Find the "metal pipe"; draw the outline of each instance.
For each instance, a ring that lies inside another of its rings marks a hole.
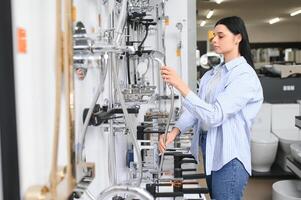
[[[150,67],[150,59],[149,58],[145,58],[143,61],[143,63],[146,59],[147,61],[147,69],[146,70],[141,76],[142,79],[145,79],[145,77]]]
[[[164,66],[165,64],[165,54],[160,51],[156,50],[153,50],[151,55],[152,59],[158,58],[157,59],[159,60],[155,60],[159,63],[159,65]],[[158,86],[159,98],[161,97],[161,87],[160,70],[160,66],[158,68]],[[163,82],[163,95],[166,95],[166,84],[167,83]],[[163,111],[161,109],[161,100],[159,99],[159,111]],[[166,101],[163,102],[165,102],[164,107],[166,110]],[[166,111],[165,109],[164,111]]]
[[[105,198],[121,193],[125,193],[137,196],[139,196],[139,199],[144,200],[154,200],[153,196],[147,192],[147,191],[142,188],[129,186],[115,185],[116,186],[112,186],[106,189],[102,192],[100,194],[97,199],[98,200],[105,200]]]
[[[110,183],[110,185],[114,185],[117,184],[116,169],[116,155],[115,138],[115,134],[113,130],[113,122],[111,119],[109,122],[110,129],[109,139],[108,159],[108,165],[109,163],[108,171],[110,175],[109,177]],[[109,97],[110,101],[109,105],[109,109],[112,109],[115,102],[114,93],[116,85],[114,85],[113,78],[114,80],[114,75],[111,69],[109,72]],[[110,69],[115,68],[116,64],[116,56],[110,53],[111,60],[110,65]]]
[[[168,84],[168,86],[171,92],[171,102],[169,115],[164,135],[164,143],[166,143],[167,137],[168,132],[172,116],[174,108],[174,91],[172,86]],[[164,151],[161,155],[160,165],[158,171],[158,177],[160,178],[161,173],[163,165],[164,157]],[[155,60],[159,63],[160,63],[161,66],[165,66],[165,63],[161,60],[158,58],[154,58],[154,60]]]
[[[86,132],[88,125],[90,119],[95,105],[98,99],[100,94],[103,90],[103,84],[100,84],[95,95],[86,117],[85,122],[83,127],[81,137],[82,135],[81,141],[82,146],[80,154],[80,161],[82,161],[84,147]],[[128,0],[123,0],[122,3],[120,15],[119,17],[115,31],[116,35],[114,37],[114,44],[117,45],[119,44],[121,37],[125,24],[127,16],[127,4]]]
[[[151,63],[152,67],[151,66],[152,70],[152,85],[155,85],[155,75],[154,66],[154,62],[151,58],[150,60],[150,57],[148,57],[148,63]]]
[[[88,197],[92,200],[96,200],[96,196],[95,198],[94,195],[87,189],[86,188],[85,192],[87,196]]]
[[[115,44],[119,44],[120,42],[123,31],[127,17],[127,6],[128,0],[122,0],[121,11],[120,10],[120,15],[118,19],[117,25],[116,26],[114,40]]]
[[[177,54],[179,62],[178,65],[179,63],[179,69],[181,78],[183,78],[182,60],[182,44],[183,46],[182,41],[182,34],[183,24],[179,22],[176,25],[176,27],[179,31],[179,40],[177,46],[177,51],[180,51]],[[182,95],[180,95],[180,105],[184,105],[182,103],[183,99]]]
[[[104,89],[104,80],[105,80],[107,72],[107,62],[105,62],[105,72],[100,75],[104,77],[100,78],[100,80],[103,80],[103,82],[101,81],[100,82],[96,92],[92,101],[89,108],[88,113],[84,122],[84,124],[81,133],[81,137],[80,141],[81,147],[79,155],[79,162],[82,162],[83,160],[83,155],[85,146],[85,142],[87,130],[88,125],[93,112],[93,110],[98,99],[100,95],[103,91]]]

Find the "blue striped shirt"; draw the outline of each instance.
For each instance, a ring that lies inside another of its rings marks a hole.
[[[207,84],[214,75],[214,69],[210,70],[201,77],[198,95],[190,91],[183,101],[183,106],[185,110],[176,123],[175,127],[179,128],[181,133],[185,132],[189,128],[194,128],[194,135],[191,144],[191,152],[198,161],[199,137],[200,129],[204,127],[208,128],[206,146],[206,174],[210,175],[212,171],[217,171],[230,161],[235,158],[239,159],[243,164],[248,173],[251,175],[251,162],[250,139],[250,132],[251,126],[263,102],[263,94],[261,85],[256,73],[246,61],[244,57],[238,57],[222,65],[220,80],[210,98],[210,103],[206,103],[204,99],[206,94]]]

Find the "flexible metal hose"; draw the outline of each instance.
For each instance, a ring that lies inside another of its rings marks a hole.
[[[164,142],[165,144],[167,140],[167,136],[171,120],[173,111],[174,109],[174,91],[172,86],[169,86],[169,88],[171,91],[171,102],[169,115],[168,120],[166,125],[166,129],[164,135]],[[161,157],[159,169],[159,178],[162,170],[164,159],[164,151],[161,155]]]
[[[167,136],[171,120],[174,108],[174,91],[172,86],[170,85],[168,85],[169,88],[171,92],[171,102],[169,115],[165,130],[164,137],[163,141],[164,141],[165,144],[167,140]],[[161,157],[160,163],[158,171],[158,177],[160,178],[163,165],[164,159],[164,152],[162,152]],[[154,58],[154,60],[155,60],[159,63],[160,63],[161,66],[165,66],[165,63],[163,61],[158,58]]]

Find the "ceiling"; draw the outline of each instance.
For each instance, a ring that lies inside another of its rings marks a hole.
[[[236,15],[241,17],[245,22],[248,26],[253,25],[269,25],[268,22],[271,18],[279,17],[281,21],[276,24],[283,23],[290,24],[294,24],[301,27],[301,14],[292,17],[288,14],[301,8],[301,0],[238,0],[224,0],[221,4],[217,4],[214,0],[197,0],[197,21],[203,20],[207,20],[206,26],[213,26],[220,19],[224,17]],[[214,9],[214,14],[209,20],[205,18],[207,14],[210,9]]]

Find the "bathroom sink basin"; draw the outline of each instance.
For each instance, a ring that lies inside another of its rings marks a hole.
[[[286,153],[284,154],[289,154],[291,153],[290,146],[291,144],[300,143],[301,143],[301,131],[296,128],[292,129],[282,130],[272,130],[272,131],[279,139],[280,144],[280,148]]]
[[[272,197],[273,200],[301,200],[301,181],[299,180],[284,180],[276,182],[272,186],[273,190]]]
[[[295,144],[291,144],[290,147],[293,158],[298,162],[301,163],[301,143],[293,143]]]

